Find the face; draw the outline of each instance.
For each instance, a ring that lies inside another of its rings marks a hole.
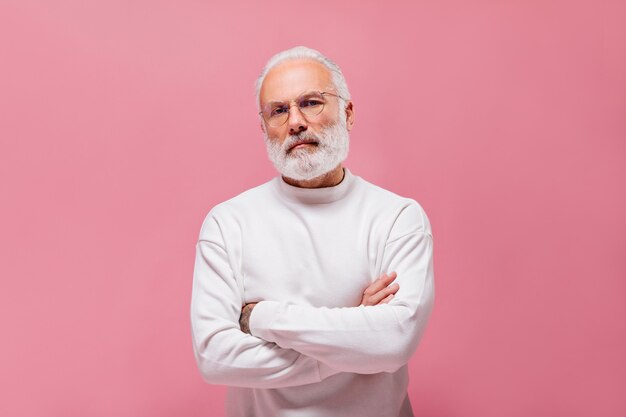
[[[325,95],[325,104],[322,112],[314,116],[304,116],[296,105],[292,104],[288,111],[288,119],[282,126],[272,127],[264,121],[261,122],[269,157],[279,172],[286,177],[298,180],[307,180],[317,177],[333,170],[347,157],[349,137],[348,133],[353,123],[352,103],[347,103],[344,111],[338,97]],[[306,92],[317,91],[335,93],[330,73],[320,62],[309,60],[285,61],[272,69],[265,78],[260,93],[261,108],[273,102],[291,102]]]

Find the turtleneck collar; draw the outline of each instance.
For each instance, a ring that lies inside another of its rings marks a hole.
[[[280,196],[292,201],[307,204],[319,204],[330,203],[342,199],[353,188],[354,180],[354,176],[347,168],[343,167],[344,173],[344,178],[340,183],[332,187],[314,188],[304,188],[293,186],[285,182],[280,175],[273,180]]]

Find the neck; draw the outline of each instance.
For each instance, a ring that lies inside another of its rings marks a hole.
[[[332,187],[337,185],[343,180],[344,176],[344,172],[343,168],[340,163],[335,169],[327,173],[317,177],[307,180],[297,180],[293,179],[283,176],[283,180],[288,184],[296,187],[305,188],[317,188]]]

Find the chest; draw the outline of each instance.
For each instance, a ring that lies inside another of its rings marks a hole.
[[[372,225],[357,215],[333,212],[322,206],[316,206],[305,212],[283,212],[279,219],[271,214],[266,214],[242,225],[241,236],[241,272],[245,301],[250,302],[265,300],[290,301],[303,305],[335,307],[354,306],[359,305],[363,291],[375,278],[377,243],[373,236]]]

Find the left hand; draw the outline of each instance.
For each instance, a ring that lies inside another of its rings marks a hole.
[[[399,289],[399,283],[391,283],[397,278],[397,274],[395,271],[388,274],[384,274],[381,276],[369,286],[365,290],[362,297],[361,305],[370,306],[378,305],[387,303],[392,299]]]

